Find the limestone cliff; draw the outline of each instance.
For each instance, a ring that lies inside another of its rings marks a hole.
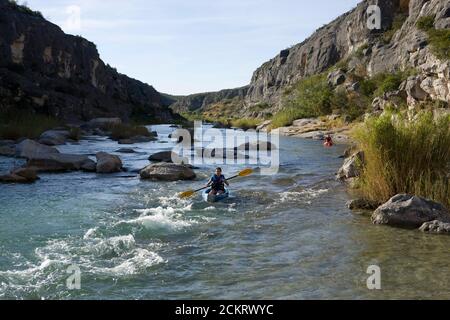
[[[40,14],[6,0],[0,0],[0,113],[14,113],[20,111],[45,113],[68,121],[87,120],[95,117],[110,116],[120,117],[126,120],[132,117],[143,117],[156,121],[169,121],[173,119],[172,113],[167,107],[167,99],[163,98],[153,87],[119,73],[101,60],[95,44],[81,37],[66,34],[57,26],[44,19]]]
[[[434,16],[434,29],[448,29],[450,25],[450,2],[446,0],[363,0],[357,7],[318,30],[306,40],[288,49],[281,51],[279,55],[264,64],[254,72],[243,101],[244,108],[240,109],[239,116],[254,116],[254,106],[262,103],[270,105],[270,110],[263,111],[273,113],[283,108],[282,102],[283,92],[289,87],[301,79],[327,70],[338,62],[346,61],[350,69],[362,65],[368,78],[380,72],[391,72],[405,70],[412,68],[417,69],[418,75],[410,79],[408,84],[402,85],[410,90],[407,90],[409,104],[419,99],[450,101],[449,64],[448,59],[438,59],[431,50],[426,32],[419,30],[416,25],[420,17]],[[381,10],[381,29],[370,30],[367,26],[368,15],[367,11],[368,5],[378,5]],[[183,108],[193,110],[205,107],[205,103],[196,104],[185,98]]]

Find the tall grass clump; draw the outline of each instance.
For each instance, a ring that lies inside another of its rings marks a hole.
[[[60,121],[53,117],[40,114],[34,114],[30,112],[17,112],[13,114],[0,115],[0,139],[16,140],[20,138],[26,138],[35,139],[39,137],[43,132],[61,125]]]
[[[387,114],[377,118],[369,119],[355,131],[355,136],[361,149],[364,153],[365,162],[360,181],[361,192],[368,199],[380,202],[384,202],[396,194],[405,193],[425,197],[441,203],[450,209],[450,188],[449,183],[450,161],[450,115],[436,120],[431,112],[424,112],[417,115],[414,120],[408,120],[399,114]]]

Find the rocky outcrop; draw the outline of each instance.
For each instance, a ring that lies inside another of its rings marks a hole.
[[[123,167],[121,159],[118,156],[109,154],[105,152],[98,152],[96,155],[97,163],[96,168],[96,172],[99,173],[110,173],[121,172]]]
[[[174,117],[161,96],[153,87],[119,73],[101,60],[95,44],[79,36],[67,35],[57,26],[45,20],[42,16],[23,10],[17,5],[7,0],[0,0],[0,113],[24,111],[47,114],[66,121],[87,120],[98,117],[119,117],[126,120],[132,117],[147,117],[157,121],[170,122]]]
[[[241,87],[243,88],[227,89],[216,92],[211,92],[195,94],[186,96],[181,98],[171,106],[171,109],[179,113],[182,112],[191,112],[195,111],[197,112],[202,111],[207,109],[207,107],[215,103],[222,102],[220,101],[235,99],[243,101],[247,93],[247,87]]]
[[[408,91],[408,103],[413,106],[421,101],[431,100],[450,101],[450,62],[444,59],[439,60],[432,51],[427,33],[417,28],[418,18],[425,16],[435,16],[434,28],[448,29],[450,24],[450,3],[445,0],[364,0],[352,10],[319,29],[304,41],[288,49],[283,50],[275,57],[261,66],[254,72],[246,91],[242,105],[233,115],[237,117],[257,117],[263,114],[274,114],[283,108],[283,94],[300,80],[326,71],[339,62],[346,62],[348,71],[354,71],[358,68],[361,74],[371,77],[382,72],[391,73],[413,69],[418,73],[414,80],[409,82],[399,94],[403,96]],[[348,92],[359,91],[359,83],[350,79],[344,69],[338,69],[328,74],[329,85],[333,87],[344,85]],[[367,26],[368,17],[367,6],[377,4],[381,10],[381,29],[370,30]],[[183,108],[176,108],[183,111],[205,108],[203,96],[191,96],[182,102]],[[374,104],[375,109],[382,110],[390,96],[378,99]],[[256,107],[264,103],[268,108],[261,110]],[[214,98],[214,103],[219,102]]]
[[[156,163],[148,166],[140,171],[140,177],[143,179],[157,180],[168,181],[187,180],[191,180],[195,179],[196,175],[192,168],[187,165],[182,165],[170,163]]]
[[[443,205],[417,196],[402,194],[400,194],[393,197],[386,203],[376,209],[372,216],[372,223],[377,224],[389,225],[394,227],[409,228],[413,229],[421,227],[424,223],[436,220],[447,223],[450,222],[450,214]]]

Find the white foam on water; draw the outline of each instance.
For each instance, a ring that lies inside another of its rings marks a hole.
[[[156,253],[142,248],[137,248],[132,252],[131,257],[112,267],[98,267],[93,269],[96,273],[100,273],[108,275],[119,276],[126,276],[138,274],[144,272],[149,268],[155,265],[165,262],[163,258]],[[117,259],[113,259],[113,263],[115,263]]]
[[[92,228],[87,231],[83,237],[83,239],[86,239],[93,238],[98,229],[97,227],[93,228]]]
[[[190,226],[196,222],[192,221],[188,221],[182,220],[176,217],[176,215],[168,215],[162,212],[158,212],[152,215],[144,215],[134,219],[126,221],[122,221],[122,223],[133,224],[139,224],[143,226],[147,229],[161,229],[172,230],[176,231]]]
[[[280,202],[284,203],[285,202],[293,202],[302,201],[300,202],[311,204],[311,200],[312,200],[329,191],[327,190],[329,189],[306,189],[301,191],[295,192],[284,192],[280,193]]]
[[[217,209],[215,207],[211,206],[210,207],[204,208],[203,211],[214,211]]]

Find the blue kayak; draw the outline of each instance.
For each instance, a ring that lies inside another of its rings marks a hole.
[[[216,195],[209,195],[209,192],[212,190],[210,189],[206,189],[204,192],[203,190],[202,196],[205,202],[212,202],[212,203],[221,201],[229,197],[229,191],[226,187],[225,189],[225,193],[224,194]]]

